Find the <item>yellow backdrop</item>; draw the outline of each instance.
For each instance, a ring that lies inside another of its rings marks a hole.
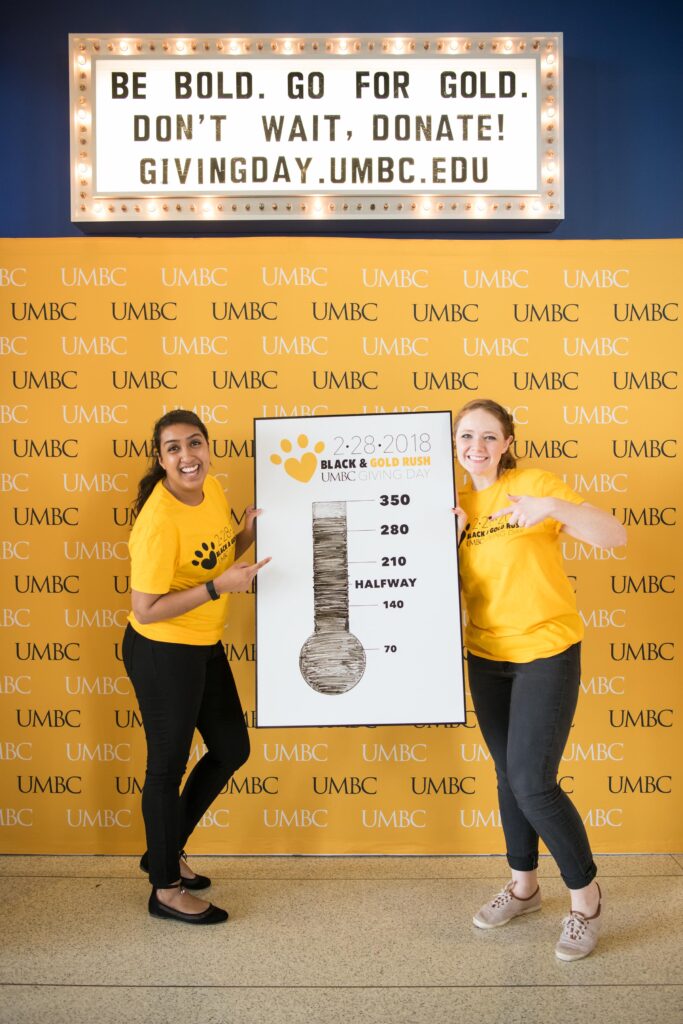
[[[145,846],[139,805],[146,750],[134,697],[120,661],[120,642],[128,606],[128,509],[144,467],[152,422],[169,407],[192,407],[206,421],[214,444],[213,466],[238,512],[253,498],[253,417],[456,408],[476,396],[492,396],[515,411],[519,456],[562,475],[590,501],[610,509],[629,526],[629,547],[608,555],[568,539],[564,550],[586,630],[581,700],[562,766],[562,786],[573,795],[597,851],[678,851],[682,849],[679,621],[680,541],[675,541],[679,494],[680,241],[418,241],[263,239],[85,239],[4,241],[0,261],[2,419],[2,620],[0,841],[5,852],[131,853]],[[501,853],[492,767],[471,711],[464,726],[251,731],[252,757],[198,827],[191,849],[208,853]],[[254,727],[254,595],[235,595],[225,640],[250,727]],[[198,736],[191,764],[202,751]]]

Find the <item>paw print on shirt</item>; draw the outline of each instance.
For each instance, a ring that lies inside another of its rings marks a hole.
[[[206,569],[212,569],[217,563],[217,556],[215,552],[215,543],[211,541],[210,546],[203,542],[201,546],[203,550],[195,550],[196,559],[191,560],[194,566],[200,565]]]
[[[324,449],[324,443],[320,441],[315,444],[314,451],[308,450],[309,440],[307,436],[303,434],[297,438],[297,443],[301,453],[299,459],[292,453],[293,446],[291,441],[287,439],[282,440],[280,446],[283,453],[290,456],[284,459],[283,468],[288,475],[299,482],[306,483],[311,479],[318,465],[318,459],[316,453],[321,453]],[[270,456],[270,461],[277,465],[283,464],[283,455],[276,453]]]

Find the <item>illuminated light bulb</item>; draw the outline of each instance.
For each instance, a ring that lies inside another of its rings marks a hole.
[[[456,52],[458,49],[458,44],[457,40],[451,40],[449,44],[449,48],[451,52]]]
[[[555,56],[551,53],[547,55],[546,60],[546,64],[549,65],[553,65],[555,62]]]
[[[78,64],[82,66],[86,65],[86,57],[82,54],[78,56]]]
[[[239,52],[240,46],[239,48],[239,43],[235,40],[231,40],[230,45],[230,52],[235,53]]]
[[[346,39],[341,39],[338,44],[338,51],[341,53],[348,53],[348,44]]]
[[[292,42],[289,38],[284,41],[283,47],[286,53],[287,52],[291,52],[292,48]]]
[[[475,205],[477,212],[482,213],[486,211],[486,203],[482,200],[478,200]]]
[[[212,212],[212,210],[211,206],[207,203],[205,203],[202,208],[204,213],[208,214]]]
[[[89,171],[89,167],[87,164],[81,163],[78,168],[78,172],[81,176],[86,175]]]
[[[429,201],[425,201],[422,205],[422,211],[423,213],[427,213],[431,212],[432,206],[431,208],[431,204]]]
[[[532,210],[537,213],[541,211],[542,209],[542,204],[538,201],[534,201],[532,205]]]
[[[556,116],[556,112],[554,107],[549,107],[547,111],[547,114],[548,118],[552,119]]]
[[[155,214],[158,212],[157,207],[155,204],[149,204],[148,207],[148,212],[151,214]]]
[[[86,111],[81,109],[78,113],[78,117],[81,122],[85,122],[86,121],[88,116]]]
[[[511,40],[507,39],[504,44],[504,48],[507,52],[511,50],[513,45]]]
[[[176,50],[179,52],[184,52],[185,50],[185,43],[181,40],[177,40],[176,43]]]
[[[556,165],[555,161],[552,160],[547,163],[546,168],[549,173],[554,173],[556,169]]]
[[[404,49],[404,41],[401,39],[394,40],[394,44],[393,48],[395,53],[402,53]]]
[[[317,214],[318,213],[322,212],[322,204],[320,200],[316,200],[314,204],[314,210]]]
[[[103,211],[102,205],[98,203],[96,204],[95,204],[93,208],[93,212],[97,215],[101,215]]]
[[[127,52],[129,47],[128,48],[128,43],[124,40],[122,40],[119,45],[121,52]]]

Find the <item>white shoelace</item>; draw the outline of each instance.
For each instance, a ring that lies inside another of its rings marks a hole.
[[[495,895],[492,900],[491,903],[492,908],[502,907],[511,901],[514,882],[511,881],[506,884],[505,888]]]
[[[574,911],[563,919],[563,931],[562,938],[566,938],[575,941],[580,941],[588,928],[588,921],[582,913]]]

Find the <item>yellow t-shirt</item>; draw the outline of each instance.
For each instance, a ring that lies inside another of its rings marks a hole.
[[[475,491],[468,486],[459,495],[459,503],[469,516],[459,549],[460,574],[466,611],[465,646],[471,653],[491,660],[523,663],[560,653],[583,638],[583,624],[578,614],[571,585],[564,571],[559,536],[563,524],[550,518],[531,528],[509,527],[507,516],[492,520],[488,516],[510,505],[507,495],[552,496],[578,505],[584,500],[553,474],[535,469],[512,469],[504,472],[493,485],[481,491]]]
[[[131,563],[131,588],[142,593],[161,594],[187,589],[215,578],[232,565],[235,555],[235,538],[232,526],[230,507],[219,483],[214,477],[208,475],[203,485],[204,497],[199,506],[187,505],[175,498],[160,481],[153,490],[134,524],[129,540]],[[129,621],[135,630],[149,639],[194,645],[211,645],[221,639],[228,611],[228,595],[222,595],[216,602],[209,600],[195,609],[171,619],[144,625],[140,624],[131,611]]]

